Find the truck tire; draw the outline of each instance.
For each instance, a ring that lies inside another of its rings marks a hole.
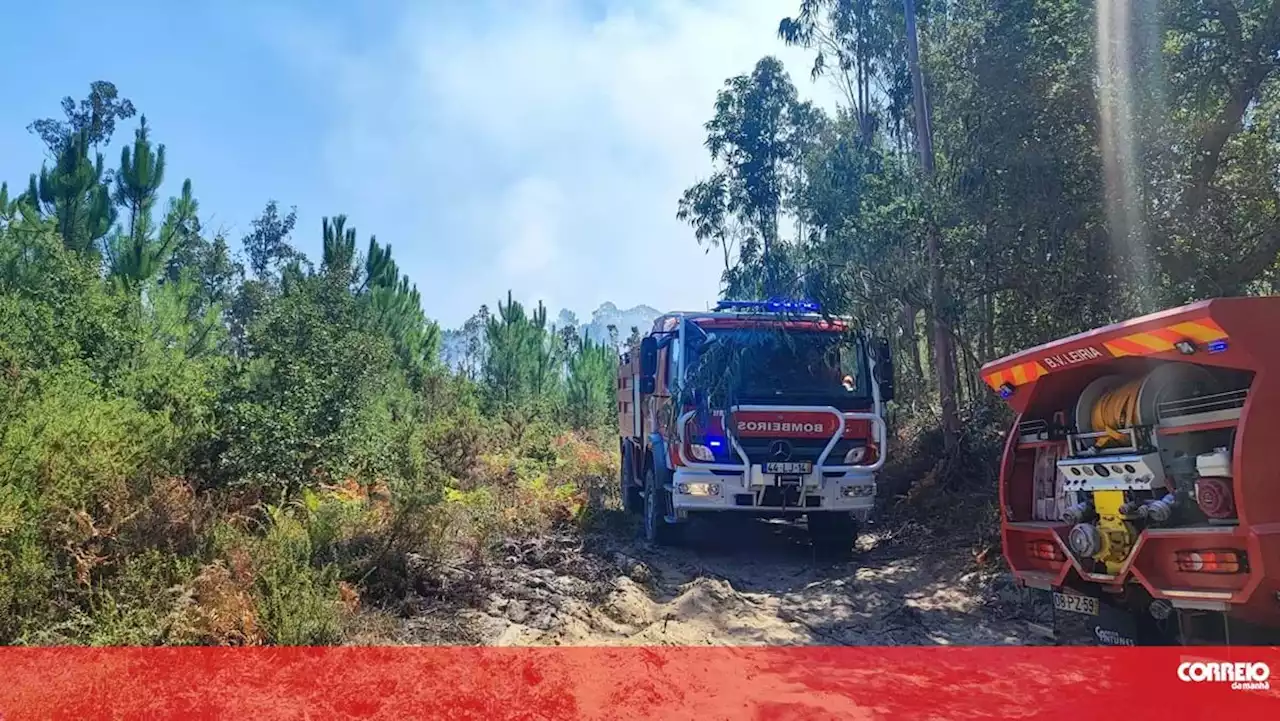
[[[667,514],[672,512],[671,493],[664,488],[665,473],[659,474],[651,464],[645,471],[644,502],[643,508],[644,522],[644,535],[647,542],[660,546],[671,545],[677,542],[681,528],[676,524],[668,523],[666,519]]]
[[[845,558],[851,555],[858,531],[858,524],[849,512],[812,512],[807,514],[807,524],[811,542],[815,551],[821,555],[830,557]]]
[[[621,463],[619,475],[621,504],[624,512],[630,515],[638,515],[643,512],[644,507],[643,490],[634,483],[634,467],[631,447],[628,443],[621,455]]]

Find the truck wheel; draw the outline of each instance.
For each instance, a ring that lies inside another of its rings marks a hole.
[[[676,542],[681,527],[667,522],[666,516],[673,512],[671,493],[663,487],[663,481],[651,465],[645,472],[644,499],[644,528],[645,540],[656,545],[670,545]]]
[[[846,512],[812,512],[806,515],[811,544],[820,555],[844,558],[852,554],[853,546],[857,536],[858,526],[852,515]]]
[[[631,449],[628,447],[622,452],[620,472],[620,493],[622,508],[626,514],[640,514],[644,509],[643,491],[634,482],[634,474]]]

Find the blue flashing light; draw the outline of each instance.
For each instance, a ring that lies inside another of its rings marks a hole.
[[[1002,399],[1008,399],[1015,393],[1015,387],[1008,383],[1000,385],[999,394]]]
[[[776,298],[762,301],[738,300],[724,300],[717,303],[716,310],[740,309],[749,309],[764,310],[768,312],[816,313],[821,311],[821,306],[816,302],[805,300],[793,300]]]
[[[1220,339],[1209,342],[1207,345],[1207,349],[1209,353],[1218,353],[1226,351],[1228,347],[1226,339]]]
[[[708,440],[708,446],[714,448],[718,448],[724,446],[723,441],[717,440]]]

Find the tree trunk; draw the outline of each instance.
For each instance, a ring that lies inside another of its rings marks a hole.
[[[949,453],[957,445],[959,429],[952,342],[945,315],[946,309],[945,286],[938,230],[930,217],[925,223],[927,259],[930,271],[929,276],[934,363],[942,415],[945,448]],[[914,0],[904,0],[908,56],[912,79],[917,131],[917,144],[921,159],[922,171],[925,177],[925,191],[928,196],[933,174],[933,152],[923,80],[919,57]]]
[[[916,317],[919,310],[909,305],[905,305],[902,311],[902,316],[900,322],[904,343],[903,352],[909,360],[912,373],[912,386],[915,391],[915,397],[922,397],[926,388],[925,375],[920,356],[919,339],[916,328]]]

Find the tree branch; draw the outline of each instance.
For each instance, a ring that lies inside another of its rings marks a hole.
[[[1184,197],[1183,210],[1190,216],[1197,214],[1206,199],[1209,187],[1220,165],[1223,148],[1232,135],[1240,128],[1245,112],[1257,97],[1262,84],[1277,67],[1276,55],[1280,50],[1280,3],[1273,3],[1270,12],[1256,32],[1252,46],[1245,48],[1241,34],[1241,22],[1235,7],[1229,0],[1213,0],[1212,4],[1229,35],[1228,40],[1236,51],[1243,68],[1243,73],[1229,91],[1227,100],[1216,119],[1200,138],[1192,168],[1191,185]]]

